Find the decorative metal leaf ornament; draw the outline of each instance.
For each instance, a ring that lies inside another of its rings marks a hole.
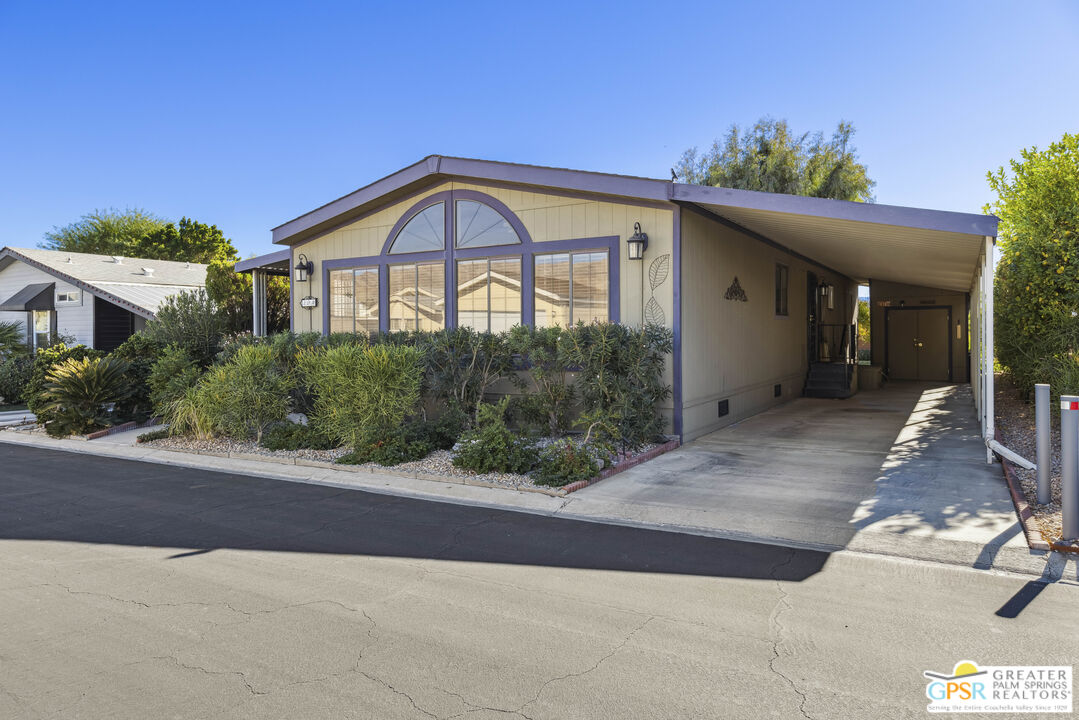
[[[665,314],[662,308],[655,298],[651,297],[646,304],[644,310],[644,318],[646,322],[659,325],[665,325]]]
[[[670,254],[665,254],[656,258],[651,264],[649,270],[649,275],[650,285],[653,292],[660,285],[667,279],[669,272],[670,258]]]

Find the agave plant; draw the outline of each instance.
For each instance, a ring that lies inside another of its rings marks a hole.
[[[47,431],[54,436],[63,436],[83,433],[112,424],[112,410],[115,404],[127,398],[131,391],[125,377],[129,364],[119,359],[106,357],[99,359],[69,359],[60,363],[53,368],[47,378],[42,398],[45,402],[44,411],[53,419],[46,424]]]

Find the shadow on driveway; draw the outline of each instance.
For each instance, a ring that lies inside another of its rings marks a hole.
[[[174,560],[220,548],[416,558],[606,570],[799,581],[821,571],[829,553],[572,520],[221,473],[0,444],[0,539],[61,541],[178,548]]]

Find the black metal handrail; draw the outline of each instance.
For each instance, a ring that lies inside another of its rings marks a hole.
[[[828,362],[852,362],[852,356],[848,342],[850,326],[846,324],[817,323],[816,329],[817,361]],[[825,356],[825,343],[827,343],[828,352]]]

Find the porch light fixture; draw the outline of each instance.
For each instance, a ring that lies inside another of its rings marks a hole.
[[[628,255],[630,260],[643,260],[643,256],[648,244],[648,238],[647,234],[641,231],[641,227],[639,222],[635,222],[634,227],[634,235],[628,239],[627,243],[628,247]]]
[[[296,282],[305,282],[309,280],[310,275],[313,271],[313,262],[309,260],[302,252],[298,257],[298,261],[294,268],[296,272],[295,276]]]

